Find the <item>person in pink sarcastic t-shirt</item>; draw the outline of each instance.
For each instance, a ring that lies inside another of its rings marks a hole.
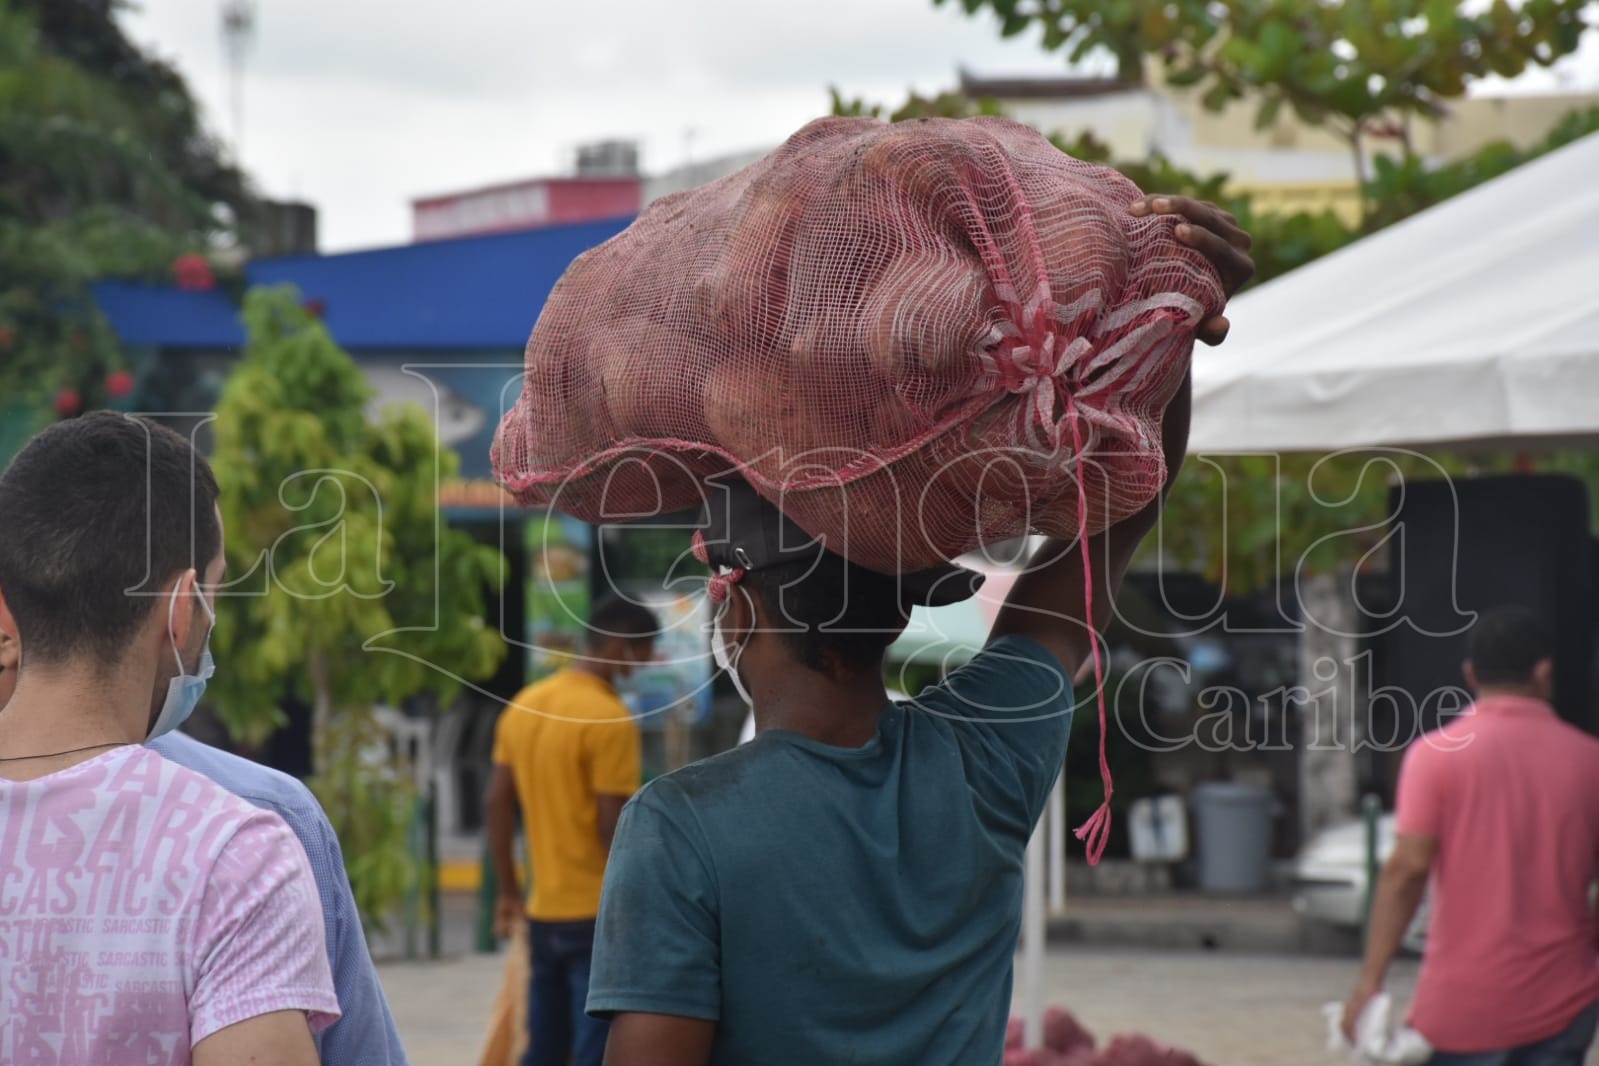
[[[1431,1066],[1582,1066],[1599,1024],[1599,941],[1590,886],[1599,867],[1599,740],[1560,720],[1549,705],[1554,641],[1537,616],[1521,607],[1482,612],[1469,634],[1465,679],[1477,697],[1467,712],[1410,746],[1401,769],[1396,806],[1396,843],[1378,882],[1364,964],[1343,1012],[1346,1036],[1366,1003],[1381,990],[1387,970],[1431,878],[1432,906],[1427,944],[1409,1022],[1435,1047]]]
[[[31,440],[0,477],[0,670],[15,671],[15,692],[0,714],[0,1062],[20,1066],[234,1066],[316,1066],[312,1035],[338,1018],[317,892],[304,850],[285,823],[142,745],[177,726],[195,708],[209,674],[214,592],[224,568],[217,484],[208,465],[181,436],[148,421],[98,412],[52,426]]]

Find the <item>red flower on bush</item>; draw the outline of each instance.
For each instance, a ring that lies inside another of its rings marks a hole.
[[[208,291],[214,289],[216,282],[209,262],[204,255],[190,253],[178,256],[173,262],[172,267],[178,289],[186,291]]]
[[[60,417],[65,418],[75,415],[81,410],[82,402],[80,395],[74,388],[64,388],[57,393],[54,406],[57,413]]]
[[[308,298],[303,303],[303,308],[308,314],[317,319],[320,320],[325,318],[327,308],[326,301],[321,298]]]
[[[133,374],[126,370],[117,370],[108,375],[105,382],[106,394],[113,399],[120,399],[125,397],[133,391],[135,383]]]

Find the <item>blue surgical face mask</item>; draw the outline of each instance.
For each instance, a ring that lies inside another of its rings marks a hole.
[[[190,717],[204,695],[208,680],[214,673],[214,661],[209,647],[210,633],[209,629],[196,673],[192,675],[186,673],[176,639],[174,622],[177,593],[175,589],[169,609],[169,631],[178,665],[178,674],[171,678],[163,706],[145,741],[153,740],[178,728]],[[214,629],[215,615],[203,594],[196,588],[196,593],[209,621],[210,627]]]

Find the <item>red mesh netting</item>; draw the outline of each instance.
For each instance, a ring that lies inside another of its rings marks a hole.
[[[810,123],[770,156],[727,178],[653,203],[628,230],[576,260],[552,293],[527,346],[525,390],[499,429],[494,448],[496,474],[522,503],[554,507],[596,523],[699,506],[702,478],[734,467],[800,525],[859,564],[888,572],[926,568],[985,543],[1031,531],[1076,537],[1079,506],[1075,439],[1082,442],[1089,531],[1132,514],[1153,498],[1165,476],[1158,431],[1160,416],[1184,376],[1197,323],[1224,306],[1219,280],[1201,256],[1176,241],[1172,216],[1134,218],[1126,209],[1140,192],[1117,172],[1069,158],[1031,128],[1001,119],[929,120],[889,125],[866,119],[829,118]]]

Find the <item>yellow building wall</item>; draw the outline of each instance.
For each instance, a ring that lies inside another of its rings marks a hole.
[[[1257,213],[1272,214],[1319,213],[1324,210],[1331,210],[1349,226],[1359,225],[1362,213],[1359,193],[1353,181],[1338,182],[1230,183],[1229,192],[1246,192],[1251,196],[1252,206]]]
[[[1178,165],[1200,174],[1228,173],[1230,191],[1250,193],[1258,211],[1286,214],[1332,210],[1351,226],[1360,222],[1361,207],[1351,146],[1329,129],[1303,123],[1286,106],[1268,128],[1255,127],[1256,101],[1233,101],[1219,111],[1206,110],[1195,90],[1171,87],[1163,83],[1159,64],[1149,63],[1145,83],[1116,93],[1078,98],[1029,98],[999,101],[1006,112],[1049,133],[1090,132],[1110,146],[1116,158],[1137,159],[1156,148]],[[1523,150],[1544,139],[1556,123],[1575,110],[1599,105],[1599,93],[1467,97],[1448,104],[1449,113],[1439,121],[1412,119],[1410,133],[1413,149],[1424,158],[1441,161],[1459,159],[1501,139]],[[1368,161],[1381,154],[1396,158],[1403,150],[1398,139],[1366,137],[1363,146]]]
[[[1469,98],[1449,104],[1451,115],[1437,123],[1419,123],[1413,133],[1414,147],[1421,155],[1449,159],[1468,155],[1495,141],[1507,141],[1522,150],[1532,147],[1544,139],[1556,124],[1572,112],[1599,105],[1599,93],[1569,93]]]
[[[1599,105],[1599,91],[1466,97],[1445,104],[1448,113],[1440,120],[1411,119],[1411,137],[1414,150],[1423,157],[1445,160],[1466,156],[1496,141],[1507,141],[1522,150],[1541,142],[1558,122],[1574,111]],[[1197,91],[1165,86],[1159,64],[1151,62],[1146,70],[1149,88],[1174,103],[1192,130],[1195,146],[1216,149],[1257,150],[1264,148],[1351,156],[1345,140],[1328,130],[1303,123],[1285,106],[1272,126],[1263,130],[1255,128],[1256,102],[1249,99],[1233,101],[1218,112],[1204,109]],[[1401,148],[1396,142],[1366,138],[1368,154],[1398,154]]]

